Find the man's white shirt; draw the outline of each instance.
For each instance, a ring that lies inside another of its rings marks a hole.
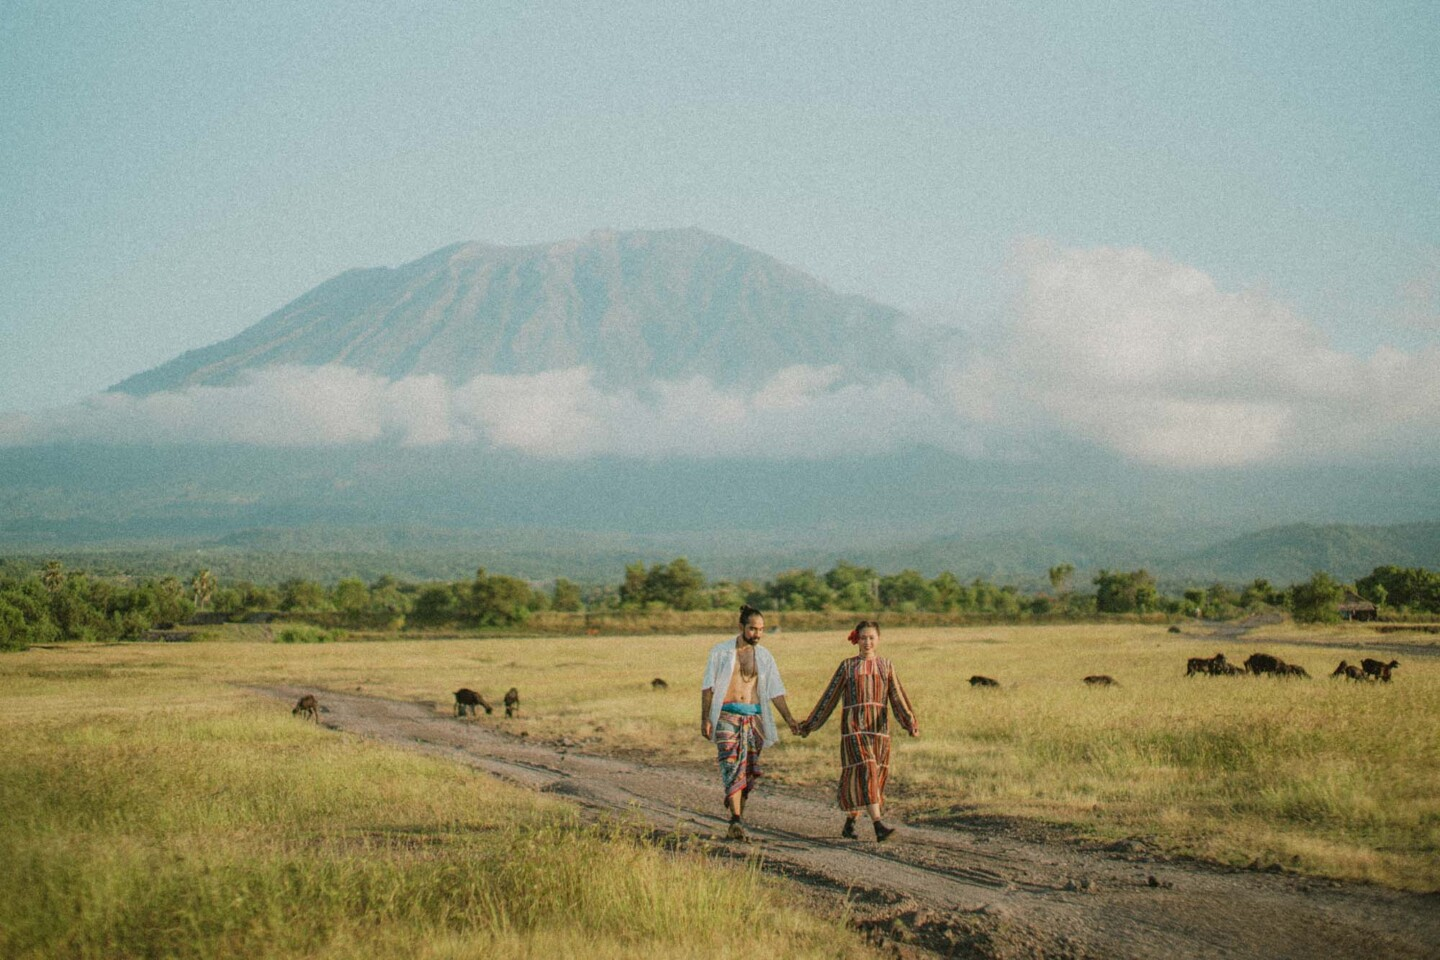
[[[712,727],[712,741],[716,732],[725,694],[728,689],[737,662],[736,639],[732,638],[712,646],[708,656],[702,688],[714,690],[709,717]],[[764,647],[758,644],[753,647],[758,675],[757,695],[761,708],[762,728],[765,747],[778,742],[778,731],[773,716],[771,700],[786,694],[774,656]]]

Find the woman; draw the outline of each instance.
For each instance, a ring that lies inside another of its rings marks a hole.
[[[839,804],[847,817],[841,835],[854,840],[856,819],[863,807],[871,817],[877,841],[884,841],[895,831],[881,820],[885,784],[889,770],[890,746],[887,703],[894,708],[898,720],[912,737],[919,736],[916,716],[890,661],[875,655],[880,633],[878,623],[866,620],[859,623],[847,638],[860,649],[857,656],[843,660],[809,717],[800,726],[805,735],[823,726],[842,696],[844,700],[841,724],[841,774],[839,784]]]

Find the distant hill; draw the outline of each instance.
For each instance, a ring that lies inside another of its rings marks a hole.
[[[597,231],[582,239],[516,248],[464,242],[399,267],[352,270],[327,281],[229,340],[190,352],[117,384],[112,390],[140,395],[192,386],[232,384],[242,372],[268,366],[339,364],[392,378],[434,373],[457,385],[481,374],[528,374],[587,365],[603,383],[705,377],[717,385],[733,385],[797,363],[894,373],[913,379],[944,330],[918,327],[899,311],[856,296],[843,295],[764,254],[696,229],[655,231]]]
[[[1306,579],[1316,571],[1325,571],[1347,582],[1363,576],[1382,564],[1440,569],[1440,521],[1386,526],[1323,525],[1296,524],[1273,528],[1223,541],[1205,549],[1171,558],[1165,565],[1176,576],[1202,576],[1222,581],[1246,582],[1262,576],[1276,583],[1290,583]]]

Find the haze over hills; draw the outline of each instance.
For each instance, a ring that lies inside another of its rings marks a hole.
[[[854,296],[844,296],[766,255],[698,230],[592,232],[585,239],[522,247],[459,243],[400,267],[353,270],[333,278],[229,340],[191,352],[117,384],[112,390],[139,395],[199,385],[229,385],[243,372],[271,366],[337,364],[395,379],[432,373],[458,385],[482,374],[516,375],[588,366],[604,384],[702,376],[721,387],[765,377],[788,365],[841,366],[914,378],[939,330],[929,331],[929,343],[912,342],[919,332],[900,311]]]

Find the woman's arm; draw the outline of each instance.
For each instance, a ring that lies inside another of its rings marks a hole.
[[[824,692],[806,720],[800,725],[803,731],[812,732],[823,726],[839,701],[845,678],[845,662],[842,661]]]
[[[912,737],[918,736],[918,720],[913,707],[896,674],[892,664],[889,674],[887,689],[888,700],[899,722]]]

